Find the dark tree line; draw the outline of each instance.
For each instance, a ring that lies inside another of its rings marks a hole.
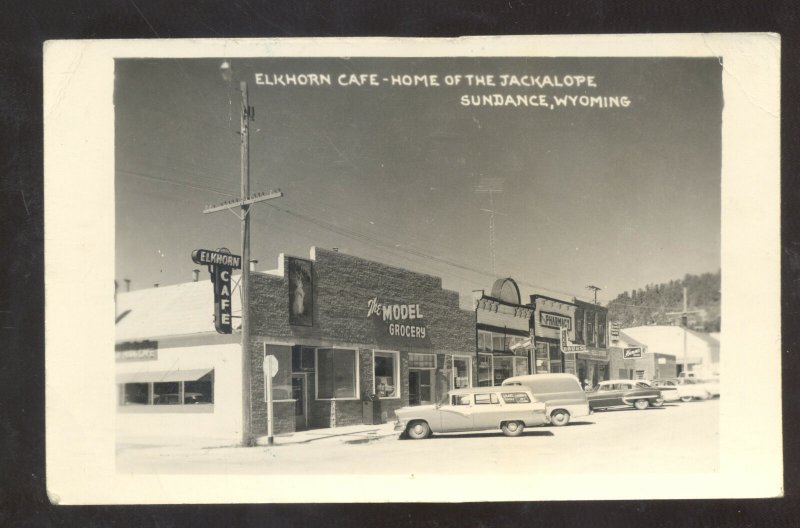
[[[706,273],[699,275],[687,275],[681,280],[672,280],[668,283],[650,284],[641,289],[624,292],[608,303],[610,321],[620,321],[622,328],[645,325],[680,325],[680,315],[668,315],[674,312],[681,312],[683,308],[683,287],[687,287],[688,311],[700,311],[688,315],[688,326],[694,329],[709,332],[715,332],[720,330],[721,271],[714,273]]]

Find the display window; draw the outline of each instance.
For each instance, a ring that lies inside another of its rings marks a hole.
[[[492,358],[491,354],[478,354],[478,386],[492,386]]]
[[[467,356],[453,356],[452,361],[452,369],[451,388],[467,388],[471,386],[471,358]]]
[[[529,374],[529,362],[527,357],[523,357],[516,356],[514,359],[514,375],[516,376],[525,375]]]
[[[140,405],[181,405],[214,404],[214,371],[211,370],[197,379],[190,379],[178,381],[139,382],[119,384],[119,406]]]
[[[380,398],[398,398],[400,394],[398,381],[399,363],[399,353],[392,351],[374,351],[373,356],[374,373],[373,382],[373,393]]]
[[[356,399],[358,394],[357,350],[341,349],[319,348],[316,352],[316,399]]]
[[[503,357],[497,356],[493,358],[493,377],[494,385],[497,386],[502,385],[503,381],[513,376],[514,361],[514,357]]]

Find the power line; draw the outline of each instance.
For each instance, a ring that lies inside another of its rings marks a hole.
[[[495,279],[497,274],[478,268],[469,266],[430,254],[413,246],[389,238],[388,242],[375,235],[367,235],[356,230],[325,221],[308,214],[301,213],[280,207],[272,203],[265,204],[282,212],[302,219],[326,230],[331,231],[366,244],[379,247],[397,254],[410,254],[422,259],[436,262],[443,265]],[[173,180],[122,169],[118,169],[119,172],[178,186],[183,186],[198,190],[205,190],[234,198],[236,194],[207,186],[197,185],[186,182]],[[555,289],[521,280],[517,280],[518,283],[533,289],[580,299],[575,293]]]

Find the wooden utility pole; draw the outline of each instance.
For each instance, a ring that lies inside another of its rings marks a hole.
[[[483,178],[480,185],[475,190],[476,193],[488,193],[490,201],[490,209],[480,209],[490,214],[490,247],[492,274],[496,279],[495,248],[495,227],[494,218],[495,214],[502,214],[495,211],[493,199],[494,193],[502,193],[502,180],[498,178]]]
[[[247,81],[240,81],[241,101],[240,125],[241,155],[241,198],[204,209],[205,214],[225,210],[229,210],[241,219],[242,270],[240,289],[242,302],[241,321],[241,336],[242,386],[243,390],[242,405],[242,443],[245,447],[254,445],[255,440],[252,430],[251,401],[252,400],[251,387],[252,372],[251,365],[249,312],[250,304],[249,294],[250,286],[250,206],[255,203],[280,197],[284,195],[279,191],[250,195],[249,123],[254,118],[254,109],[249,105]],[[230,66],[226,60],[221,67],[222,77],[230,77]],[[232,208],[239,208],[241,212],[237,214]]]
[[[688,368],[687,357],[687,340],[688,318],[688,314],[695,313],[702,313],[704,310],[698,310],[688,311],[688,302],[687,287],[683,287],[683,310],[680,312],[669,312],[665,315],[681,315],[681,326],[683,329],[683,351],[682,372],[686,373]]]
[[[596,306],[597,302],[597,291],[599,291],[603,288],[598,287],[594,285],[588,285],[587,284],[586,289],[593,290],[594,296],[594,303]]]

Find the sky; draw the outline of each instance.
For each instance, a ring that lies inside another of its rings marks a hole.
[[[251,257],[259,260],[257,270],[275,269],[279,252],[307,258],[310,246],[337,247],[342,252],[442,277],[444,287],[468,296],[473,289],[490,290],[495,277],[513,277],[521,287],[524,303],[531,293],[591,300],[588,284],[599,286],[598,301],[604,304],[626,290],[720,269],[721,64],[714,58],[458,58],[229,58],[235,80],[227,83],[218,72],[223,59],[118,59],[115,68],[115,144],[116,278],[131,280],[131,289],[191,281],[192,249],[225,247],[241,255],[240,220],[229,210],[203,215],[203,208],[237,197],[240,191],[239,80],[246,81],[256,120],[251,123],[251,191],[283,190],[284,197],[255,205],[252,211]],[[544,96],[545,106],[463,106],[461,97],[487,94]],[[627,97],[628,107],[606,108],[556,105],[566,96]],[[264,79],[300,73],[331,76],[330,86],[264,85]],[[502,75],[537,77],[540,87],[500,86]],[[392,75],[428,76],[428,86],[393,86]],[[551,86],[544,77],[554,82],[593,77],[593,86]],[[352,84],[350,75],[374,74],[378,86]],[[469,85],[468,76],[493,76],[495,86]],[[493,205],[495,270],[493,274],[489,211]],[[490,195],[475,191],[483,184],[502,191]],[[433,74],[440,86],[430,86]]]

